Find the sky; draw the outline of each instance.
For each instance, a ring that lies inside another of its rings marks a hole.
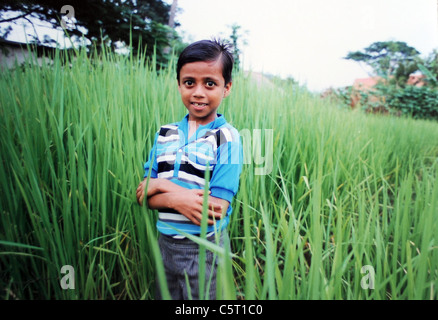
[[[437,0],[273,0],[267,1],[251,0],[179,0],[177,5],[180,9],[176,16],[176,21],[182,25],[176,30],[184,36],[184,40],[189,42],[216,37],[230,38],[232,24],[237,24],[246,32],[243,36],[247,43],[242,49],[243,69],[286,77],[290,76],[314,91],[322,91],[331,87],[335,88],[351,85],[356,78],[368,77],[367,69],[359,63],[343,59],[350,51],[362,50],[377,41],[403,41],[415,48],[425,57],[438,47]],[[173,0],[166,0],[169,4]]]

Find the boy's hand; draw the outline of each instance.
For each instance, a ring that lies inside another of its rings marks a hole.
[[[144,179],[144,180],[140,182],[138,187],[136,191],[137,202],[138,202],[140,206],[142,206],[145,195],[151,196],[155,191],[153,190],[154,186],[154,179],[149,179],[149,183],[147,193],[145,194],[145,190],[147,181],[147,179]]]
[[[198,189],[187,190],[187,191],[168,194],[171,195],[171,202],[168,206],[177,211],[189,219],[193,223],[199,226],[201,225],[203,206],[204,194],[204,190]],[[222,213],[224,208],[220,201],[212,201],[212,197],[209,197],[208,205],[208,209],[207,213],[209,218],[207,222],[209,226],[212,225],[218,220],[222,219]]]

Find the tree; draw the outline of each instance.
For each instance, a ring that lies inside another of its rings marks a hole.
[[[178,0],[173,0],[171,7],[169,19],[168,24],[169,27],[174,28],[175,28],[175,17],[178,6]]]
[[[231,28],[231,32],[230,39],[233,46],[233,50],[234,66],[236,71],[240,70],[241,63],[240,59],[241,49],[241,45],[246,45],[247,43],[243,36],[239,31],[241,30],[241,26],[237,25],[238,24],[234,24],[230,26]]]
[[[404,86],[410,74],[418,70],[419,53],[415,48],[408,46],[405,42],[395,41],[387,41],[383,42],[377,42],[373,43],[362,51],[349,52],[345,59],[352,60],[365,63],[373,69],[374,75],[382,77],[400,86]]]
[[[74,14],[67,17],[74,17],[74,27],[67,30],[68,34],[74,39],[84,38],[89,40],[89,44],[103,42],[108,46],[114,49],[118,41],[127,45],[131,45],[136,52],[140,43],[149,49],[147,54],[152,54],[152,48],[156,45],[159,58],[163,55],[162,50],[170,41],[168,37],[169,33],[175,34],[173,30],[167,26],[169,18],[170,5],[160,0],[94,0],[84,1],[72,0],[67,3],[73,8]],[[11,29],[11,25],[23,18],[33,26],[35,19],[45,21],[51,24],[55,29],[62,30],[61,22],[66,13],[61,13],[62,4],[58,1],[52,0],[40,0],[36,1],[28,0],[15,1],[7,0],[1,2],[0,7],[0,29],[0,37],[6,38]],[[47,42],[56,42],[48,37],[43,42],[36,36],[33,41],[38,43]]]
[[[436,51],[431,54],[426,60],[421,59],[417,50],[403,42],[377,42],[372,44],[362,52],[358,51],[349,53],[346,58],[359,62],[363,62],[371,66],[375,74],[382,77],[387,81],[382,81],[377,83],[372,90],[359,92],[362,99],[361,103],[366,110],[370,112],[388,112],[400,115],[407,115],[417,118],[438,120],[438,93],[436,89],[438,86],[438,80],[437,76],[438,68],[438,55]],[[407,85],[408,76],[419,69],[423,76],[421,85]]]
[[[437,82],[438,76],[438,50],[434,50],[433,52],[429,54],[429,56],[425,59],[424,64],[424,68],[425,68],[429,71],[424,71],[423,67],[422,69],[422,73],[429,77],[427,78],[431,78],[435,79],[435,82]],[[429,72],[430,74],[427,73]]]

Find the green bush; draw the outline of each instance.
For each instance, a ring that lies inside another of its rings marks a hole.
[[[400,87],[384,85],[377,85],[375,90],[371,94],[384,97],[384,107],[389,110],[399,111],[404,115],[409,115],[417,119],[431,119],[438,120],[438,90],[432,87],[426,86],[419,87],[413,86]]]

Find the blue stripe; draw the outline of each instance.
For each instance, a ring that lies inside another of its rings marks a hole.
[[[201,227],[193,224],[189,224],[173,222],[167,222],[159,220],[157,222],[157,227],[160,232],[167,235],[176,235],[174,234],[182,235],[181,231],[182,232],[190,234],[197,235],[201,234]],[[216,225],[208,226],[207,229],[207,233],[216,231],[220,230],[224,230],[229,223],[229,218],[228,216],[221,220],[216,222]]]

